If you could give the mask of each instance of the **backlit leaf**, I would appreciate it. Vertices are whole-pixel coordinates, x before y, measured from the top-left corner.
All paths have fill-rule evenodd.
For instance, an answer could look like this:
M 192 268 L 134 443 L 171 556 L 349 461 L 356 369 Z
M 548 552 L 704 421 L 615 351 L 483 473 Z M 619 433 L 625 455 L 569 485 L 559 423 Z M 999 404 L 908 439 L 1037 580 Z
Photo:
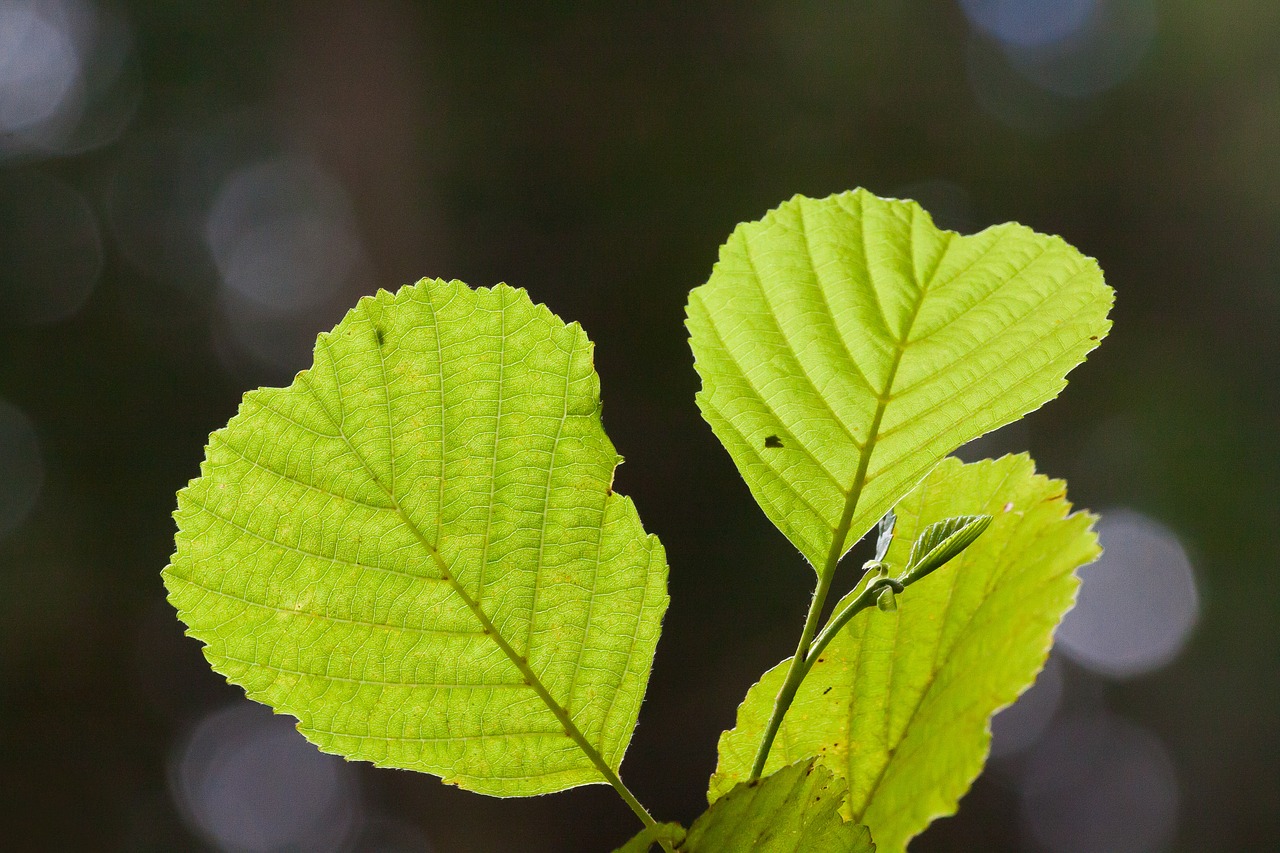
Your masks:
M 876 850 L 867 827 L 843 820 L 839 813 L 847 793 L 844 781 L 810 759 L 795 763 L 755 782 L 736 785 L 694 822 L 679 850 L 683 853 L 872 853 Z
M 686 836 L 686 830 L 677 823 L 661 823 L 647 827 L 613 853 L 648 853 L 655 848 L 659 848 L 660 842 L 665 842 L 670 846 L 677 849 Z
M 830 570 L 841 555 L 948 453 L 977 436 L 1015 420 L 1059 394 L 1066 376 L 1107 333 L 1112 296 L 1096 263 L 1061 240 L 1015 224 L 997 225 L 969 237 L 938 229 L 915 202 L 882 199 L 860 189 L 817 201 L 797 196 L 758 221 L 740 225 L 724 245 L 708 283 L 691 292 L 687 323 L 702 384 L 697 403 L 766 514 L 820 572 Z
M 459 282 L 427 281 L 365 299 L 316 344 L 315 364 L 286 388 L 251 391 L 228 426 L 212 435 L 200 476 L 178 495 L 176 552 L 164 574 L 171 601 L 215 668 L 257 700 L 298 718 L 300 732 L 325 751 L 388 766 L 435 773 L 451 783 L 493 795 L 533 795 L 605 780 L 590 751 L 616 772 L 634 729 L 667 600 L 665 554 L 655 537 L 645 535 L 631 501 L 610 490 L 618 457 L 601 426 L 599 384 L 586 334 L 510 287 L 474 290 Z
M 986 530 L 992 520 L 990 515 L 971 515 L 950 518 L 931 524 L 919 535 L 913 545 L 903 579 L 914 581 L 920 579 L 944 565 L 970 545 Z
M 933 819 L 950 814 L 981 768 L 989 748 L 991 714 L 1013 702 L 1033 681 L 1047 655 L 1056 626 L 1074 601 L 1078 582 L 1073 570 L 1097 557 L 1099 550 L 1088 513 L 1071 513 L 1063 482 L 1037 475 L 1026 454 L 968 464 L 947 458 L 897 507 L 898 531 L 888 557 L 902 566 L 913 538 L 933 521 L 982 511 L 994 517 L 989 529 L 944 569 L 913 584 L 899 595 L 896 613 L 869 608 L 857 614 L 826 648 L 802 684 L 773 745 L 765 772 L 814 755 L 850 783 L 842 814 L 869 827 L 882 853 L 898 852 Z M 740 705 L 736 728 L 721 736 L 719 765 L 711 783 L 709 797 L 714 800 L 747 776 L 786 667 L 786 661 L 765 674 Z

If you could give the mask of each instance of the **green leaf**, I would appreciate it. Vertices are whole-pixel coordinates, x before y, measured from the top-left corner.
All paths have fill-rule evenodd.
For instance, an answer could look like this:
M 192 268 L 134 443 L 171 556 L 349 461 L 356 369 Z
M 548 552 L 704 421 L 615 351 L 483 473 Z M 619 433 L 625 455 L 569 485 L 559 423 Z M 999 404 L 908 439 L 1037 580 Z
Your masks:
M 997 225 L 969 237 L 938 229 L 915 202 L 882 199 L 861 189 L 817 201 L 797 196 L 758 221 L 739 225 L 722 249 L 709 281 L 691 293 L 687 324 L 702 384 L 698 405 L 767 515 L 822 574 L 945 455 L 970 440 L 1038 408 L 1062 391 L 1066 375 L 1107 334 L 1113 295 L 1096 263 L 1061 240 L 1015 224 Z
M 913 584 L 898 596 L 898 611 L 887 613 L 870 607 L 856 615 L 816 661 L 785 718 L 765 770 L 813 755 L 850 782 L 843 814 L 869 827 L 883 853 L 896 853 L 934 818 L 954 813 L 958 801 L 980 771 L 989 747 L 991 714 L 1012 703 L 1042 669 L 1057 623 L 1074 602 L 1078 581 L 1073 571 L 1099 554 L 1090 514 L 1071 513 L 1063 482 L 1036 475 L 1031 459 L 1024 454 L 965 465 L 950 457 L 897 506 L 899 536 L 889 552 L 901 565 L 913 536 L 937 520 L 980 510 L 994 517 L 989 530 L 943 570 Z M 721 736 L 719 766 L 711 781 L 709 797 L 714 800 L 747 775 L 786 668 L 786 661 L 765 674 L 740 705 L 736 728 Z
M 693 823 L 680 850 L 689 853 L 848 853 L 872 853 L 876 850 L 867 827 L 842 820 L 838 812 L 847 794 L 845 783 L 811 759 L 795 763 L 759 780 L 734 786 Z
M 427 281 L 362 300 L 333 331 L 318 337 L 314 365 L 286 388 L 249 392 L 229 425 L 211 436 L 201 475 L 178 495 L 176 552 L 163 575 L 172 601 L 214 668 L 257 700 L 298 718 L 300 731 L 323 750 L 381 765 L 430 772 L 464 788 L 499 796 L 540 794 L 605 780 L 601 767 L 617 770 L 634 729 L 667 601 L 665 558 L 658 540 L 644 533 L 632 503 L 609 488 L 619 458 L 601 426 L 599 384 L 586 334 L 507 285 L 474 291 L 460 282 Z
M 906 569 L 901 579 L 904 583 L 917 581 L 944 565 L 972 544 L 987 528 L 992 520 L 992 515 L 967 515 L 950 518 L 931 524 L 922 532 L 913 545 Z
M 665 842 L 670 846 L 677 849 L 686 836 L 685 828 L 676 823 L 660 823 L 644 829 L 613 853 L 648 853 L 654 846 Z

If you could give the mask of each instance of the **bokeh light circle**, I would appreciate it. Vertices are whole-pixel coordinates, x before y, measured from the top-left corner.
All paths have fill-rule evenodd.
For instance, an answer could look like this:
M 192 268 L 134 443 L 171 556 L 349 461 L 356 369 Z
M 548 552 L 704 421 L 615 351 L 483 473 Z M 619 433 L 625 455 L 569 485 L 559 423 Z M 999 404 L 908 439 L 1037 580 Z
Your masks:
M 272 312 L 295 312 L 317 305 L 336 293 L 351 277 L 361 261 L 361 246 L 354 232 L 354 221 L 344 191 L 329 175 L 301 158 L 284 157 L 248 166 L 234 173 L 222 187 L 207 220 L 206 237 L 225 288 Z
M 0 138 L 27 135 L 58 118 L 60 113 L 79 109 L 78 94 L 81 76 L 81 59 L 73 34 L 55 15 L 49 15 L 51 3 L 0 1 Z
M 245 701 L 216 711 L 200 721 L 176 753 L 171 767 L 171 791 L 185 818 L 194 828 L 222 849 L 241 851 L 268 851 L 291 850 L 327 851 L 344 849 L 363 827 L 357 785 L 352 767 L 340 758 L 320 752 L 296 731 L 292 718 L 275 715 L 264 706 Z
M 1023 828 L 1037 848 L 1057 853 L 1155 853 L 1168 849 L 1178 828 L 1179 786 L 1175 768 L 1163 743 L 1152 732 L 1108 713 L 1081 713 L 1072 715 L 1055 724 L 1030 755 L 1019 785 Z
M 133 35 L 116 5 L 77 0 L 0 0 L 0 159 L 77 154 L 116 140 L 134 117 L 140 95 L 138 76 L 131 60 Z
M 1098 674 L 1123 680 L 1163 668 L 1179 654 L 1198 620 L 1200 603 L 1191 562 L 1176 535 L 1159 522 L 1128 508 L 1103 513 L 1097 529 L 1104 552 L 1098 561 L 1080 570 L 1082 583 L 1076 606 L 1067 614 L 1057 634 L 1057 645 L 1076 662 Z
M 1071 37 L 1087 26 L 1097 4 L 1097 0 L 959 0 L 963 11 L 972 24 L 999 41 L 1020 46 L 1038 46 L 1055 43 Z
M 7 534 L 22 524 L 36 503 L 44 481 L 44 465 L 36 429 L 24 412 L 0 398 L 0 536 Z

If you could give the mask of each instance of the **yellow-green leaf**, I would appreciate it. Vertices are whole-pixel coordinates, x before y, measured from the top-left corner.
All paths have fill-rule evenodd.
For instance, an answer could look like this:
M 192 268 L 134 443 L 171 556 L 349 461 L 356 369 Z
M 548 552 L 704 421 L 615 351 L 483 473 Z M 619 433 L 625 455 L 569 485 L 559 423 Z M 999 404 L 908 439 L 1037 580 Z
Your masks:
M 655 847 L 662 845 L 675 849 L 679 849 L 679 845 L 687 835 L 685 829 L 677 823 L 659 823 L 644 829 L 613 853 L 649 853 Z
M 844 781 L 810 759 L 781 768 L 768 777 L 734 786 L 693 823 L 678 850 L 682 853 L 874 853 L 877 849 L 866 826 L 843 820 L 838 812 L 847 792 Z
M 997 225 L 969 237 L 938 229 L 915 202 L 882 199 L 860 190 L 817 200 L 797 196 L 759 220 L 738 226 L 724 246 L 709 281 L 690 294 L 687 323 L 702 384 L 697 403 L 765 512 L 819 572 L 830 571 L 840 556 L 947 454 L 968 441 L 1036 409 L 1062 391 L 1066 376 L 1107 333 L 1113 296 L 1096 263 L 1061 240 L 1015 224 Z
M 655 537 L 645 535 L 632 503 L 609 487 L 619 458 L 601 427 L 599 385 L 587 336 L 511 287 L 473 290 L 459 282 L 427 281 L 362 300 L 332 332 L 319 336 L 313 365 L 286 388 L 251 391 L 228 426 L 212 435 L 200 476 L 178 495 L 176 552 L 163 575 L 172 601 L 213 667 L 255 699 L 298 718 L 300 731 L 323 750 L 385 766 L 430 772 L 463 787 L 494 795 L 532 795 L 605 780 L 601 768 L 616 772 L 634 730 L 667 600 L 665 554 Z
M 849 782 L 842 814 L 869 827 L 882 853 L 895 853 L 937 817 L 949 815 L 981 769 L 990 743 L 989 717 L 1024 691 L 1044 664 L 1057 623 L 1074 602 L 1078 581 L 1073 570 L 1097 557 L 1099 550 L 1088 513 L 1071 513 L 1063 482 L 1037 475 L 1026 454 L 968 464 L 947 458 L 897 508 L 897 532 L 887 559 L 903 566 L 913 539 L 931 523 L 954 516 L 984 512 L 994 517 L 988 530 L 944 568 L 909 586 L 899 597 L 896 612 L 864 609 L 830 643 L 805 679 L 772 747 L 766 771 L 813 755 Z M 786 670 L 786 661 L 765 674 L 740 705 L 736 728 L 721 736 L 719 766 L 711 781 L 709 798 L 715 800 L 748 775 L 761 734 Z

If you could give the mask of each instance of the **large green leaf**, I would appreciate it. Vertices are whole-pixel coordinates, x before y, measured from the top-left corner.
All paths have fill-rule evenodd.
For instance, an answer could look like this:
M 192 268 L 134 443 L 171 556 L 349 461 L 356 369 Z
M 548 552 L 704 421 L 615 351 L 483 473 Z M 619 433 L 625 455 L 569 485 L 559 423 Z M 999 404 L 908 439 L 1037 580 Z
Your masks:
M 1038 475 L 1026 454 L 964 465 L 952 457 L 939 466 L 897 508 L 897 530 L 886 560 L 895 567 L 905 566 L 914 537 L 930 524 L 952 516 L 981 512 L 994 516 L 989 529 L 944 568 L 908 587 L 900 596 L 897 612 L 864 609 L 826 648 L 800 688 L 775 741 L 766 770 L 814 755 L 850 782 L 843 814 L 868 826 L 883 853 L 899 851 L 934 818 L 950 814 L 984 763 L 990 741 L 989 718 L 1027 688 L 1044 663 L 1056 625 L 1074 602 L 1078 581 L 1073 571 L 1100 553 L 1088 513 L 1070 513 L 1064 483 Z M 787 661 L 764 674 L 740 706 L 736 728 L 721 736 L 719 765 L 711 782 L 710 797 L 714 800 L 747 776 L 786 667 Z
M 655 537 L 645 535 L 631 501 L 610 490 L 618 456 L 601 427 L 599 385 L 587 336 L 509 286 L 473 290 L 460 282 L 426 281 L 365 299 L 316 344 L 315 363 L 287 388 L 251 391 L 228 426 L 211 437 L 200 476 L 178 495 L 176 552 L 164 575 L 171 599 L 212 665 L 252 697 L 298 718 L 301 733 L 324 750 L 381 765 L 432 772 L 459 786 L 494 795 L 532 795 L 603 781 L 601 764 L 616 771 L 634 729 L 667 600 L 664 552 Z
M 995 226 L 969 237 L 938 229 L 915 202 L 881 199 L 860 189 L 818 201 L 797 196 L 758 221 L 739 225 L 723 248 L 709 281 L 691 293 L 687 325 L 703 386 L 697 403 L 767 515 L 820 572 L 827 571 L 890 507 L 948 453 L 973 438 L 1015 420 L 1059 394 L 1066 376 L 1107 333 L 1113 296 L 1096 263 L 1061 240 L 1012 223 Z
M 696 820 L 676 848 L 679 853 L 876 853 L 867 827 L 843 820 L 838 811 L 847 794 L 845 782 L 810 759 L 782 768 L 768 777 L 733 787 Z M 679 839 L 683 833 L 675 826 L 663 824 L 658 831 L 647 829 L 615 853 L 644 853 L 659 837 L 670 840 Z

